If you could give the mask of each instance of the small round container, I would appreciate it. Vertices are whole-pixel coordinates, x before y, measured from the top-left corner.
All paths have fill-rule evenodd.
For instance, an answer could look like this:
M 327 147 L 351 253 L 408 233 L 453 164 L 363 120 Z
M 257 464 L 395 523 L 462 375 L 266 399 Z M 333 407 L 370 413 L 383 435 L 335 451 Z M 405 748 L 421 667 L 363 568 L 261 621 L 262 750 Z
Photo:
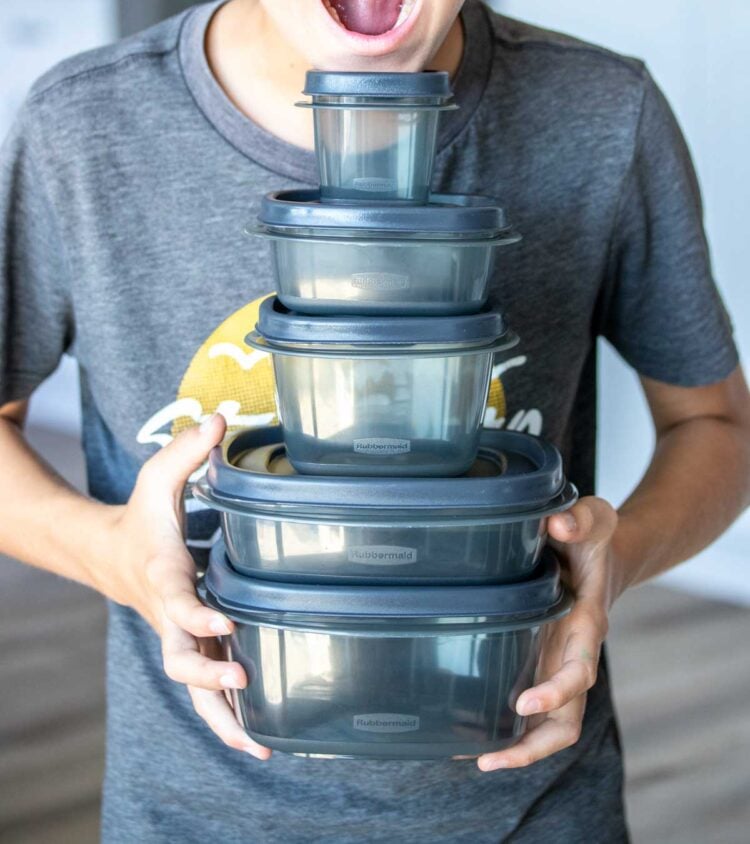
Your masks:
M 436 149 L 438 119 L 441 111 L 457 108 L 448 102 L 452 96 L 448 74 L 444 72 L 400 73 L 314 72 L 308 72 L 303 93 L 311 97 L 311 102 L 301 102 L 296 105 L 312 108 L 314 117 L 315 145 L 319 165 L 322 198 L 328 202 L 353 201 L 421 204 L 427 201 Z
M 213 549 L 208 571 L 198 591 L 205 601 L 235 621 L 235 631 L 222 639 L 227 657 L 241 662 L 249 678 L 248 688 L 231 693 L 237 719 L 256 742 L 273 749 L 302 755 L 400 759 L 427 759 L 492 752 L 514 744 L 526 729 L 526 720 L 515 713 L 516 697 L 532 684 L 539 657 L 541 631 L 546 624 L 566 614 L 571 601 L 561 584 L 559 564 L 551 552 L 536 577 L 516 585 L 471 587 L 363 587 L 294 585 L 255 580 L 233 572 L 220 544 Z
M 478 312 L 487 301 L 496 248 L 521 240 L 494 198 L 463 195 L 434 195 L 426 207 L 332 206 L 323 204 L 317 191 L 297 190 L 271 193 L 262 200 L 257 225 L 246 230 L 270 240 L 276 289 L 281 302 L 291 310 L 312 314 L 411 315 L 449 315 Z
M 220 512 L 227 555 L 235 571 L 248 576 L 291 582 L 393 585 L 472 585 L 515 581 L 530 576 L 536 567 L 546 538 L 547 517 L 573 505 L 577 490 L 564 479 L 560 454 L 551 444 L 526 434 L 485 429 L 482 433 L 478 458 L 467 476 L 451 479 L 324 477 L 297 475 L 287 460 L 279 425 L 244 431 L 210 453 L 208 475 L 193 488 L 194 496 Z
M 290 463 L 299 473 L 337 475 L 446 476 L 464 474 L 475 461 L 494 354 L 515 344 L 518 338 L 507 331 L 500 312 L 489 308 L 477 315 L 454 317 L 307 317 L 289 311 L 273 297 L 262 302 L 256 330 L 245 339 L 249 345 L 272 354 L 279 413 Z

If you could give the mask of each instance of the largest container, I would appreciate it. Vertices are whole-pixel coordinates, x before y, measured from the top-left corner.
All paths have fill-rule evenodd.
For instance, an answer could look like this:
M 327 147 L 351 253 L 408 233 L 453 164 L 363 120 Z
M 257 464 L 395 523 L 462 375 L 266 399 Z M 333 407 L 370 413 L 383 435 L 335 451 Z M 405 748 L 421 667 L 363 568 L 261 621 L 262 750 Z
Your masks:
M 234 570 L 249 576 L 292 582 L 397 585 L 401 584 L 456 585 L 509 582 L 531 575 L 546 538 L 547 517 L 574 504 L 577 491 L 564 479 L 561 456 L 551 444 L 524 433 L 483 430 L 478 458 L 468 475 L 460 478 L 398 478 L 314 477 L 295 474 L 286 457 L 279 426 L 246 430 L 211 452 L 207 476 L 193 488 L 195 496 L 220 512 L 227 553 Z
M 478 312 L 487 300 L 497 248 L 520 241 L 496 200 L 484 196 L 435 194 L 426 207 L 325 205 L 317 191 L 295 190 L 270 193 L 262 199 L 257 224 L 246 230 L 270 241 L 277 294 L 284 305 L 292 310 L 309 314 L 448 315 Z
M 297 472 L 336 475 L 442 476 L 458 475 L 468 471 L 476 458 L 494 354 L 515 344 L 518 338 L 507 331 L 501 314 L 491 307 L 479 314 L 460 317 L 312 317 L 291 313 L 275 299 L 266 299 L 260 307 L 257 329 L 246 338 L 248 345 L 272 353 L 279 413 L 284 429 L 288 457 Z
M 517 585 L 490 587 L 317 587 L 271 583 L 244 577 L 231 570 L 220 545 L 214 548 L 202 592 L 205 601 L 235 620 L 235 631 L 223 640 L 227 657 L 244 665 L 250 684 L 232 695 L 237 718 L 254 740 L 271 749 L 306 755 L 347 756 L 388 759 L 421 759 L 483 754 L 510 746 L 524 733 L 527 721 L 514 711 L 518 695 L 533 684 L 543 627 L 568 612 L 571 600 L 561 587 L 558 562 L 551 555 L 537 577 Z
M 438 120 L 440 111 L 457 108 L 449 102 L 452 95 L 448 74 L 444 72 L 398 73 L 373 73 L 312 71 L 307 73 L 305 92 L 313 101 L 297 105 L 312 108 L 314 116 L 315 146 L 319 165 L 322 198 L 330 202 L 345 201 L 423 203 L 427 201 L 435 156 Z

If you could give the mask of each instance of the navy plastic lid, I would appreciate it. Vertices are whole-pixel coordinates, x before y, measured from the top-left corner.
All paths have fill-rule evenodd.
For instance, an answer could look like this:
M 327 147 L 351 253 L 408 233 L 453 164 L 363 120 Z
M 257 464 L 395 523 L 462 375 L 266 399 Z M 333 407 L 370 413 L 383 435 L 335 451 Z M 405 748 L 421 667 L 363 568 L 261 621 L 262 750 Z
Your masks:
M 204 579 L 206 589 L 220 608 L 242 614 L 283 614 L 288 621 L 288 613 L 336 619 L 354 618 L 375 620 L 386 618 L 415 619 L 466 618 L 475 617 L 502 622 L 544 616 L 559 605 L 564 598 L 558 559 L 549 548 L 545 549 L 540 566 L 535 574 L 527 580 L 509 584 L 472 586 L 377 586 L 297 584 L 257 579 L 238 574 L 228 562 L 223 542 L 219 541 L 212 548 L 207 572 Z
M 302 93 L 311 96 L 360 96 L 370 98 L 398 98 L 402 97 L 417 98 L 421 97 L 446 99 L 452 97 L 452 92 L 448 73 L 444 71 L 405 73 L 392 72 L 374 73 L 329 71 L 307 71 L 306 82 Z
M 524 433 L 486 429 L 481 432 L 479 459 L 484 471 L 460 477 L 442 478 L 328 476 L 276 474 L 265 466 L 252 470 L 237 467 L 234 462 L 247 452 L 269 446 L 278 446 L 277 453 L 271 457 L 284 456 L 283 429 L 278 425 L 245 430 L 210 452 L 206 482 L 210 496 L 221 506 L 222 498 L 236 508 L 259 509 L 272 507 L 276 511 L 296 509 L 326 518 L 329 511 L 354 513 L 365 510 L 388 511 L 405 516 L 414 511 L 446 511 L 464 516 L 515 513 L 538 512 L 565 493 L 571 504 L 576 491 L 565 482 L 561 455 L 551 443 Z
M 370 232 L 382 237 L 382 233 L 421 234 L 427 236 L 439 233 L 456 236 L 475 234 L 485 239 L 509 230 L 509 225 L 505 213 L 494 198 L 480 195 L 432 194 L 427 205 L 405 205 L 326 203 L 320 201 L 320 191 L 306 189 L 271 192 L 262 198 L 258 219 L 261 224 L 281 233 L 293 234 L 297 229 L 324 229 L 323 235 L 344 237 L 338 230 L 355 230 L 358 236 Z
M 288 309 L 275 297 L 268 297 L 260 305 L 257 329 L 262 338 L 274 345 L 301 344 L 319 345 L 344 344 L 356 346 L 369 345 L 386 346 L 396 344 L 428 344 L 432 345 L 465 343 L 480 346 L 493 344 L 507 332 L 502 314 L 490 303 L 477 314 L 450 316 L 412 316 L 408 317 L 345 315 L 304 315 Z

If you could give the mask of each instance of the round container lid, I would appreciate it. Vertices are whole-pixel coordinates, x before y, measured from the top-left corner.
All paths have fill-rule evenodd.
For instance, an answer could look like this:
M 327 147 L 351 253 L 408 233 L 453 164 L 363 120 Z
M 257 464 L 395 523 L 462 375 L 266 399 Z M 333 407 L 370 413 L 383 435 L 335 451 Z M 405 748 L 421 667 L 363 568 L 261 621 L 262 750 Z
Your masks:
M 232 509 L 254 511 L 272 508 L 276 512 L 288 510 L 323 519 L 344 515 L 360 518 L 370 510 L 393 513 L 395 519 L 404 519 L 416 511 L 426 511 L 437 518 L 449 513 L 461 517 L 513 514 L 517 517 L 543 515 L 544 509 L 553 506 L 558 509 L 574 500 L 576 491 L 565 481 L 560 453 L 552 444 L 527 434 L 509 431 L 485 429 L 481 433 L 479 457 L 472 471 L 464 476 L 447 478 L 343 477 L 290 474 L 283 444 L 283 429 L 278 425 L 245 430 L 211 452 L 204 487 L 206 497 L 219 507 L 226 505 Z M 241 468 L 234 464 L 245 455 L 249 457 Z
M 257 221 L 276 232 L 294 235 L 299 229 L 320 230 L 317 235 L 334 236 L 340 239 L 353 236 L 345 231 L 354 232 L 354 236 L 384 237 L 389 234 L 433 236 L 443 234 L 446 240 L 465 240 L 467 235 L 475 235 L 481 239 L 490 239 L 510 229 L 505 213 L 494 198 L 479 195 L 433 194 L 428 205 L 329 204 L 321 202 L 319 190 L 304 189 L 272 192 L 263 197 Z M 305 233 L 314 237 L 315 231 Z
M 564 599 L 559 562 L 551 549 L 545 549 L 541 564 L 535 574 L 527 580 L 511 584 L 472 586 L 378 586 L 294 584 L 247 577 L 236 572 L 227 559 L 223 542 L 219 541 L 212 548 L 205 583 L 206 591 L 220 608 L 243 615 L 264 614 L 284 614 L 284 620 L 294 624 L 293 615 L 331 618 L 333 622 L 352 618 L 374 620 L 390 618 L 438 621 L 444 618 L 480 618 L 488 622 L 510 622 L 523 619 L 538 619 L 558 607 Z
M 303 344 L 307 346 L 341 344 L 357 347 L 365 345 L 387 346 L 397 344 L 427 344 L 431 345 L 462 344 L 481 346 L 493 344 L 507 332 L 502 314 L 491 303 L 477 314 L 450 316 L 415 316 L 395 317 L 390 315 L 378 316 L 343 315 L 304 315 L 288 309 L 275 297 L 269 297 L 261 303 L 256 329 L 259 335 L 269 343 L 280 346 Z
M 448 73 L 443 71 L 407 73 L 389 72 L 379 73 L 316 71 L 308 71 L 306 75 L 306 83 L 302 93 L 311 96 L 359 96 L 369 98 L 416 98 L 421 97 L 446 99 L 452 97 L 452 92 Z

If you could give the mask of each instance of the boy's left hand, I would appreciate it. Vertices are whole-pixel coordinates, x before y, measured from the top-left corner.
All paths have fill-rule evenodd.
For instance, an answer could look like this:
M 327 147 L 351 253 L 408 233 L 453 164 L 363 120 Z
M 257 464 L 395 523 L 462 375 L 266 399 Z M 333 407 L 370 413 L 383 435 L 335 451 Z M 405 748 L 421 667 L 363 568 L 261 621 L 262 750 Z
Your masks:
M 550 541 L 560 554 L 564 567 L 564 578 L 575 595 L 575 604 L 568 615 L 544 628 L 543 639 L 537 685 L 523 692 L 518 699 L 515 710 L 521 715 L 531 716 L 530 729 L 513 747 L 478 757 L 478 766 L 484 771 L 527 766 L 576 743 L 580 736 L 588 690 L 595 684 L 601 647 L 608 630 L 608 613 L 615 596 L 614 584 L 617 578 L 610 544 L 618 522 L 616 511 L 604 500 L 594 497 L 582 498 L 570 511 L 549 517 L 548 528 Z

